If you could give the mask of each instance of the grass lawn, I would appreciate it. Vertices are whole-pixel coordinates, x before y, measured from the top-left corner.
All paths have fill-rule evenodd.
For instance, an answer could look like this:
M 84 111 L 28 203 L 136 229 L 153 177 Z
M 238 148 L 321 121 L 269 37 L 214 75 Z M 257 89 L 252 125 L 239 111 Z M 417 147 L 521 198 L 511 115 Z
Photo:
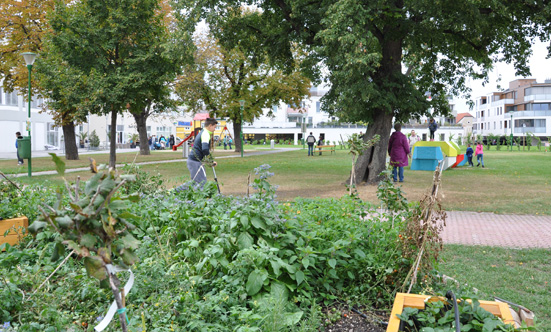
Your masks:
M 549 250 L 537 249 L 524 250 L 477 246 L 445 245 L 441 258 L 440 271 L 461 283 L 479 289 L 481 298 L 490 300 L 496 296 L 524 306 L 533 311 L 541 324 L 541 331 L 551 331 L 551 296 L 549 296 L 551 289 L 551 268 Z
M 551 215 L 551 207 L 548 200 L 551 195 L 551 153 L 532 151 L 485 151 L 485 168 L 461 167 L 444 171 L 441 190 L 444 208 L 448 210 L 459 210 L 518 214 Z M 275 174 L 271 182 L 280 186 L 278 192 L 280 200 L 291 200 L 296 197 L 339 197 L 347 193 L 344 183 L 351 169 L 351 159 L 345 150 L 338 150 L 333 155 L 325 153 L 321 156 L 307 157 L 306 151 L 299 148 L 292 151 L 258 156 L 246 155 L 250 152 L 265 150 L 263 145 L 247 146 L 245 159 L 240 158 L 238 153 L 217 148 L 215 154 L 220 159 L 216 170 L 223 194 L 242 195 L 246 194 L 248 174 L 256 167 L 265 163 L 272 165 L 272 170 Z M 174 159 L 180 162 L 143 165 L 142 169 L 163 175 L 169 188 L 177 186 L 190 178 L 185 164 L 181 158 L 181 152 L 155 151 L 149 156 L 137 156 L 136 162 L 169 160 Z M 432 180 L 433 172 L 412 170 L 405 168 L 405 181 L 401 187 L 409 201 L 419 200 L 429 187 Z M 88 157 L 94 157 L 99 164 L 108 162 L 108 154 L 84 155 L 79 161 L 68 161 L 68 168 L 88 166 Z M 359 186 L 359 193 L 363 199 L 377 203 L 376 186 Z M 37 158 L 33 160 L 34 169 L 54 169 L 50 158 Z M 132 162 L 137 155 L 134 153 L 118 154 L 117 162 Z M 37 176 L 30 180 L 23 176 L 22 181 L 43 181 L 47 179 L 55 181 L 60 177 L 55 176 Z M 67 174 L 68 179 L 76 178 L 77 173 L 84 179 L 90 176 L 89 172 L 80 172 Z M 6 161 L 0 161 L 0 169 L 4 170 Z M 211 170 L 207 170 L 208 179 L 213 179 Z M 237 158 L 220 158 L 225 156 L 233 156 Z M 26 167 L 22 168 L 21 173 L 26 173 Z M 13 161 L 9 161 L 9 167 L 13 167 Z

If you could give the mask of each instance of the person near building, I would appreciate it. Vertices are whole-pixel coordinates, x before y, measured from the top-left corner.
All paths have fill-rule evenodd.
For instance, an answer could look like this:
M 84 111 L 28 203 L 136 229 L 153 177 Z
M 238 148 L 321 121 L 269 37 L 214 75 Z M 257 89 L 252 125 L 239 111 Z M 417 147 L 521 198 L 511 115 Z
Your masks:
M 223 140 L 224 150 L 227 150 L 228 140 L 228 136 L 226 135 Z
M 171 134 L 169 138 L 169 144 L 171 150 L 175 144 L 175 139 L 173 134 Z
M 316 140 L 312 132 L 309 133 L 311 134 L 307 137 L 306 142 L 308 146 L 308 156 L 312 156 L 314 155 L 313 152 L 314 145 L 316 142 Z
M 318 141 L 317 140 L 317 145 L 320 146 L 324 145 L 323 139 L 321 135 L 320 134 Z M 319 155 L 322 155 L 321 148 L 319 148 L 320 152 L 319 151 Z
M 230 136 L 228 139 L 228 141 L 229 149 L 232 150 L 232 146 L 233 140 Z
M 467 156 L 469 165 L 472 167 L 474 167 L 473 160 L 472 162 L 472 157 L 474 152 L 472 148 L 470 143 L 468 143 L 465 155 Z
M 483 146 L 481 141 L 478 141 L 477 144 L 475 152 L 475 154 L 477 158 L 477 162 L 478 162 L 477 166 L 478 168 L 481 164 L 483 169 L 484 168 L 483 153 Z
M 410 152 L 408 141 L 407 137 L 401 132 L 401 124 L 397 123 L 394 126 L 395 132 L 391 136 L 389 141 L 388 152 L 390 156 L 390 163 L 393 168 L 392 173 L 394 183 L 397 182 L 397 178 L 399 178 L 399 182 L 403 182 L 404 178 L 403 167 L 408 166 L 408 156 Z
M 437 125 L 436 120 L 435 122 L 434 118 L 430 118 L 429 125 L 430 139 L 430 141 L 434 141 L 435 131 L 436 131 L 438 126 Z
M 420 137 L 416 134 L 415 130 L 412 130 L 409 137 L 408 141 L 410 149 L 410 155 L 414 144 L 420 141 Z
M 213 138 L 214 132 L 218 123 L 214 118 L 206 118 L 204 127 L 197 136 L 194 142 L 193 147 L 187 159 L 187 166 L 190 173 L 191 179 L 202 186 L 203 186 L 207 179 L 206 176 L 206 171 L 201 161 L 210 154 L 210 143 Z M 218 165 L 214 161 L 213 166 Z
M 18 140 L 22 139 L 23 137 L 20 132 L 17 132 L 15 133 L 16 137 L 15 145 L 17 153 L 18 165 L 23 165 L 24 163 L 23 157 L 22 159 L 20 156 L 18 150 Z

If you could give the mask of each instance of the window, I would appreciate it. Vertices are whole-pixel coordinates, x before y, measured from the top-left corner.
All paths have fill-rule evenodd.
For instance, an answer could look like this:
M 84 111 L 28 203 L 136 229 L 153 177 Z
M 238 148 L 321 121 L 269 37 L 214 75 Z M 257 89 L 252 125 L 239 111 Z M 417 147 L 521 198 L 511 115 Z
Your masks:
M 316 113 L 320 113 L 320 103 L 318 100 L 316 103 Z
M 494 120 L 493 125 L 493 129 L 496 129 L 496 123 Z
M 54 123 L 47 123 L 47 144 L 55 146 L 59 145 L 58 144 L 59 134 L 58 127 L 56 127 Z
M 526 96 L 533 95 L 542 95 L 551 94 L 551 87 L 532 87 L 530 88 L 526 88 L 525 90 L 525 94 Z
M 14 90 L 14 91 L 10 93 L 6 93 L 6 105 L 18 106 L 18 98 L 17 91 Z

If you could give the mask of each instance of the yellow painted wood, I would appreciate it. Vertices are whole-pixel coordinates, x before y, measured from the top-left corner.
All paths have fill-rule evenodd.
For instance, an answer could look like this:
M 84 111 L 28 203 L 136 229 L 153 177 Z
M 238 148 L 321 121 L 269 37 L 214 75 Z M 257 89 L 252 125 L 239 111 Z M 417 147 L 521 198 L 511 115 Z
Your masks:
M 0 220 L 0 244 L 7 243 L 11 245 L 18 243 L 20 235 L 14 230 L 11 228 L 16 227 L 14 228 L 18 229 L 22 226 L 25 230 L 25 234 L 27 233 L 28 223 L 28 217 L 20 217 L 18 218 L 8 219 L 4 220 Z M 10 230 L 6 237 L 4 237 L 4 233 L 8 230 Z
M 401 314 L 405 307 L 415 308 L 420 310 L 425 308 L 425 300 L 429 301 L 435 301 L 439 300 L 446 301 L 446 299 L 442 297 L 433 297 L 425 295 L 400 293 L 397 292 L 386 332 L 399 332 L 400 319 L 395 315 Z M 479 301 L 482 308 L 500 318 L 507 324 L 514 324 L 514 320 L 506 303 L 490 301 Z
M 460 153 L 450 142 L 444 141 L 418 141 L 418 142 L 414 144 L 413 149 L 416 147 L 440 147 L 443 153 L 446 157 L 455 157 Z M 413 150 L 412 151 L 412 156 L 413 154 Z

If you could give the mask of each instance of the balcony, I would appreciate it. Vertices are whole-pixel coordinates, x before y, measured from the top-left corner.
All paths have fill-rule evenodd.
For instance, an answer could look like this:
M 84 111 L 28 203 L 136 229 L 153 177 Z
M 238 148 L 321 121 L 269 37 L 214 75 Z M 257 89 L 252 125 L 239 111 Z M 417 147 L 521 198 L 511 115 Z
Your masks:
M 551 103 L 551 94 L 538 94 L 536 95 L 529 95 L 524 97 L 524 101 L 526 102 L 533 101 L 550 101 Z
M 500 99 L 502 100 L 493 101 L 492 103 L 492 107 L 497 106 L 501 106 L 514 104 L 514 99 Z
M 514 130 L 515 134 L 520 134 L 524 135 L 527 133 L 534 133 L 532 134 L 539 133 L 546 133 L 546 127 L 515 127 Z
M 516 111 L 514 112 L 514 116 L 515 118 L 522 117 L 547 117 L 547 116 L 551 117 L 551 110 L 538 110 L 534 111 Z M 508 114 L 507 112 L 506 117 Z

